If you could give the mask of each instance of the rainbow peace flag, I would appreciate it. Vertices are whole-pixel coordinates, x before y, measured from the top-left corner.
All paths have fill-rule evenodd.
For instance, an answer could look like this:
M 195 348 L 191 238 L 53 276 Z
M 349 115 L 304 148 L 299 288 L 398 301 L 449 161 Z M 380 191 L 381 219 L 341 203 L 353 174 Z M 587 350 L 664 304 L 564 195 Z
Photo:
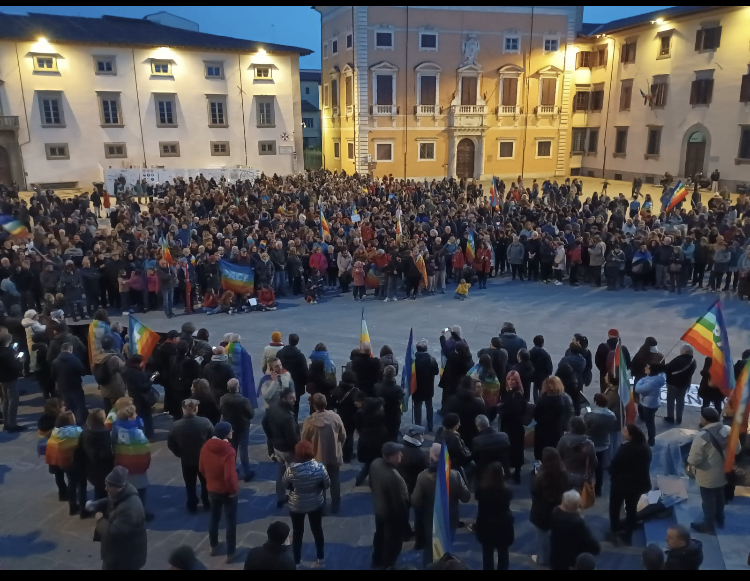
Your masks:
M 727 445 L 727 451 L 725 455 L 725 472 L 730 472 L 734 466 L 736 449 L 742 429 L 747 426 L 748 416 L 748 405 L 750 402 L 750 361 L 749 359 L 737 380 L 736 386 L 731 397 L 731 406 L 734 411 L 734 416 Z
M 227 345 L 226 352 L 228 356 L 228 362 L 240 384 L 240 388 L 242 395 L 248 398 L 252 404 L 253 408 L 257 408 L 258 404 L 257 394 L 254 377 L 252 362 L 250 354 L 246 351 L 240 343 L 231 342 Z
M 666 208 L 666 212 L 670 211 L 683 201 L 684 201 L 688 194 L 688 191 L 680 180 L 675 187 L 671 198 L 669 203 Z
M 475 245 L 473 233 L 469 232 L 468 242 L 467 242 L 465 254 L 467 264 L 468 263 L 473 263 L 475 258 Z
M 396 218 L 397 222 L 396 227 L 396 240 L 399 241 L 401 240 L 403 232 L 402 233 L 401 218 L 401 213 L 400 209 L 397 209 L 396 214 Z
M 413 342 L 413 327 L 410 331 L 404 366 L 402 372 L 401 386 L 404 392 L 403 407 L 402 412 L 408 411 L 408 402 L 410 397 L 415 393 L 417 388 L 415 366 L 415 346 Z
M 704 316 L 699 319 L 680 339 L 690 344 L 701 354 L 712 359 L 712 364 L 710 368 L 710 376 L 712 384 L 720 389 L 725 397 L 729 397 L 734 381 L 734 376 L 726 326 L 723 318 L 720 301 L 716 301 Z
M 433 515 L 433 533 L 432 538 L 433 560 L 437 561 L 442 558 L 445 553 L 451 552 L 452 546 L 449 517 L 449 482 L 451 467 L 450 460 L 446 444 L 443 442 L 437 469 L 437 476 Z
M 254 271 L 252 267 L 248 266 L 243 266 L 231 263 L 225 260 L 219 260 L 221 271 L 221 286 L 226 290 L 230 290 L 238 294 L 254 293 Z
M 492 184 L 490 191 L 490 203 L 492 208 L 496 208 L 498 200 L 498 179 L 493 177 Z
M 19 221 L 8 215 L 0 215 L 0 223 L 5 230 L 12 236 L 25 238 L 30 236 L 29 230 Z
M 115 464 L 126 468 L 130 474 L 145 474 L 150 465 L 151 457 L 149 442 L 140 427 L 140 419 L 123 421 L 118 419 L 113 425 L 112 432 L 114 459 Z
M 163 259 L 167 262 L 167 264 L 171 266 L 174 262 L 173 258 L 172 258 L 170 250 L 165 238 L 162 236 L 160 240 L 160 243 L 162 251 L 162 255 Z
M 621 404 L 621 423 L 623 428 L 628 423 L 634 423 L 636 415 L 636 409 L 632 387 L 630 383 L 630 374 L 622 354 L 622 345 L 620 340 L 616 348 L 615 355 L 615 367 L 618 379 L 619 393 Z
M 330 229 L 321 207 L 320 212 L 320 220 L 321 236 L 324 240 L 326 235 L 330 237 L 331 233 L 330 234 Z
M 47 442 L 45 454 L 45 460 L 46 464 L 64 469 L 69 468 L 73 463 L 75 452 L 79 445 L 82 428 L 78 426 L 65 426 L 60 428 L 54 428 Z
M 160 338 L 158 334 L 147 327 L 131 314 L 129 317 L 129 355 L 140 354 L 143 358 L 144 362 L 148 361 L 154 349 L 159 342 Z
M 110 326 L 105 322 L 94 319 L 90 324 L 88 332 L 88 342 L 89 364 L 92 369 L 97 355 L 102 353 L 101 340 L 105 335 L 110 333 Z
M 364 315 L 364 308 L 362 309 L 361 322 L 360 347 L 361 349 L 364 342 L 370 343 L 370 337 L 368 329 Z M 373 356 L 372 347 L 371 345 L 370 348 L 371 356 Z

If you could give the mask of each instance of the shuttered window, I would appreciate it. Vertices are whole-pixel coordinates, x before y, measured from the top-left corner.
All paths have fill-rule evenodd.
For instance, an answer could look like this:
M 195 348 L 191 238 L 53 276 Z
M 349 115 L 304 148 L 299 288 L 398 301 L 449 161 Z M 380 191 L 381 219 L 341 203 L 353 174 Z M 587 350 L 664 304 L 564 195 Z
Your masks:
M 738 157 L 744 160 L 750 160 L 750 126 L 746 126 L 742 128 L 741 133 L 740 145 Z
M 353 102 L 353 79 L 350 75 L 345 78 L 345 103 L 347 107 L 352 106 Z
M 616 134 L 615 151 L 616 154 L 625 154 L 627 145 L 628 128 L 617 128 Z
M 376 94 L 377 105 L 393 105 L 393 77 L 390 75 L 377 75 L 376 79 L 377 83 L 377 96 Z
M 555 105 L 556 97 L 556 78 L 541 78 L 542 86 L 541 106 L 551 106 Z
M 588 91 L 578 91 L 575 96 L 574 107 L 574 111 L 584 111 L 588 110 L 589 106 L 590 94 Z
M 722 26 L 717 26 L 715 27 L 699 29 L 696 34 L 695 49 L 696 51 L 709 50 L 714 50 L 719 49 L 720 44 Z
M 695 105 L 707 105 L 711 103 L 714 80 L 712 79 L 697 79 L 692 82 L 690 98 L 690 104 Z
M 423 105 L 433 106 L 437 104 L 436 99 L 437 77 L 430 75 L 431 76 L 422 75 L 420 78 L 420 104 Z
M 477 84 L 478 80 L 477 77 L 465 77 L 462 78 L 461 105 L 476 105 L 477 99 Z
M 740 95 L 740 102 L 746 103 L 750 103 L 750 74 L 747 74 L 742 77 Z
M 652 107 L 663 107 L 666 105 L 668 90 L 668 84 L 665 82 L 659 82 L 651 85 L 651 103 Z
M 620 111 L 625 111 L 630 110 L 631 106 L 633 83 L 632 79 L 622 81 L 621 87 L 620 100 Z
M 571 148 L 571 152 L 580 153 L 585 150 L 585 145 L 587 129 L 585 128 L 574 128 L 572 131 Z
M 648 129 L 647 152 L 648 155 L 659 155 L 660 151 L 660 147 L 661 135 L 662 132 L 661 127 L 652 127 Z
M 518 78 L 512 77 L 503 78 L 502 95 L 502 106 L 517 106 L 517 98 Z
M 621 54 L 621 62 L 625 64 L 635 62 L 636 54 L 637 42 L 630 42 L 623 44 Z

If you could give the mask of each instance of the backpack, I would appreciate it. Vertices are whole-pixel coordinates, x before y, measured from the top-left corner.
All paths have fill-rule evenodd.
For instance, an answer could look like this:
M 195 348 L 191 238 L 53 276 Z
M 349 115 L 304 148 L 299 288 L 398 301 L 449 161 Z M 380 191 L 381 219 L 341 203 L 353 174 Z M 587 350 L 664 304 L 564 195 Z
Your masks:
M 92 373 L 96 381 L 100 385 L 105 385 L 110 383 L 112 379 L 112 373 L 110 368 L 107 364 L 108 360 L 103 361 L 105 362 L 95 364 L 92 369 Z

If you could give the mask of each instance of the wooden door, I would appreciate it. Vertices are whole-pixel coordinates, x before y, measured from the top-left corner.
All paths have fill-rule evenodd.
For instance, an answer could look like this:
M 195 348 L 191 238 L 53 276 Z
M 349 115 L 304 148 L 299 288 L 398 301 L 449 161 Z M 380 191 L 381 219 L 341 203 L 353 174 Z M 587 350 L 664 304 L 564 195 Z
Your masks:
M 461 105 L 477 105 L 477 77 L 464 76 L 461 80 Z
M 12 180 L 11 171 L 9 157 L 7 150 L 0 145 L 0 183 L 10 187 Z
M 706 146 L 705 136 L 700 135 L 700 139 L 691 137 L 687 144 L 685 168 L 685 176 L 693 176 L 698 173 L 702 173 L 704 169 L 704 162 Z
M 457 150 L 457 156 L 456 173 L 458 178 L 474 178 L 475 146 L 472 140 L 465 138 L 458 143 Z

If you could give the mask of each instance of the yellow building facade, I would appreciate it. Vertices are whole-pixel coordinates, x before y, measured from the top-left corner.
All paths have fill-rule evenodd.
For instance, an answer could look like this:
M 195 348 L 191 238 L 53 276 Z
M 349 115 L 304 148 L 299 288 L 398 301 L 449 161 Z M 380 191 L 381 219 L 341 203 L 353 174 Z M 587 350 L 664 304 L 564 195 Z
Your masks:
M 724 179 L 741 182 L 745 173 L 742 123 L 750 123 L 749 109 L 737 99 L 748 68 L 750 9 L 744 7 L 696 8 L 676 7 L 651 20 L 649 15 L 600 25 L 583 25 L 581 6 L 331 6 L 314 6 L 321 15 L 323 166 L 327 169 L 424 179 L 452 176 L 486 179 L 492 176 L 538 178 L 562 177 L 572 174 L 628 179 L 637 174 L 649 181 L 667 171 L 680 176 L 688 158 L 694 168 L 701 165 L 699 147 L 705 148 L 704 172 L 717 163 Z M 709 31 L 706 46 L 693 51 L 697 31 L 724 25 L 720 47 Z M 694 89 L 691 80 L 709 80 L 709 67 L 716 70 L 715 102 L 704 104 L 707 82 Z M 667 102 L 658 85 L 666 75 L 672 79 Z M 621 91 L 630 92 L 631 109 L 621 109 Z M 652 104 L 656 98 L 660 104 L 642 106 L 641 87 Z M 668 29 L 670 56 L 661 55 Z M 720 94 L 726 105 L 715 106 Z M 732 135 L 724 141 L 717 134 Z

